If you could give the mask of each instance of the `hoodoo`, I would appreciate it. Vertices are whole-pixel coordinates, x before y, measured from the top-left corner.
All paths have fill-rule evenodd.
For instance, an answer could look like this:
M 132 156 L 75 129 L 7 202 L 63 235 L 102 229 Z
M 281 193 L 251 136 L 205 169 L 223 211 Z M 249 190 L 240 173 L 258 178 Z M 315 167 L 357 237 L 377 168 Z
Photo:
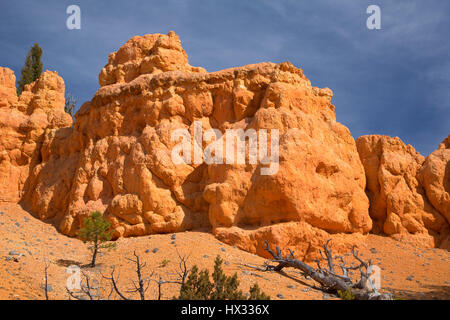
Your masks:
M 449 247 L 450 190 L 449 174 L 450 152 L 448 139 L 426 159 L 397 138 L 366 136 L 355 141 L 347 128 L 336 120 L 331 89 L 313 87 L 301 70 L 288 63 L 261 63 L 209 73 L 201 67 L 191 67 L 177 34 L 134 36 L 112 55 L 98 77 L 101 87 L 90 101 L 83 104 L 72 125 L 71 117 L 64 113 L 64 82 L 56 73 L 47 71 L 17 98 L 15 91 L 13 74 L 10 69 L 0 68 L 0 186 L 2 201 L 18 201 L 39 218 L 54 223 L 62 233 L 74 236 L 83 218 L 96 209 L 101 211 L 112 223 L 115 238 L 182 231 L 197 228 L 208 228 L 222 241 L 261 255 L 267 255 L 263 241 L 295 250 L 297 256 L 309 260 L 315 257 L 319 248 L 329 239 L 333 239 L 334 249 L 339 251 L 359 242 L 371 231 L 422 242 L 427 246 Z M 194 136 L 194 125 L 200 123 L 203 132 L 215 128 L 223 134 L 228 130 L 278 130 L 279 161 L 277 173 L 270 175 L 261 174 L 262 163 L 174 163 L 170 154 L 178 142 L 171 138 L 176 129 L 185 129 Z M 197 147 L 205 148 L 206 144 L 201 142 Z

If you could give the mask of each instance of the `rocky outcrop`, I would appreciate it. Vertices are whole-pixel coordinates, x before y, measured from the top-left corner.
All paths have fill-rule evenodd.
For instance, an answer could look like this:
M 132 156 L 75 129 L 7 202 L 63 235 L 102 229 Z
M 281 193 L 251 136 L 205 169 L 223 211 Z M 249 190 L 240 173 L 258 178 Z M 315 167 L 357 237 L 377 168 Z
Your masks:
M 450 232 L 449 223 L 449 211 L 445 201 L 449 200 L 448 187 L 448 180 L 445 176 L 446 167 L 450 160 L 450 153 L 446 152 L 445 144 L 426 159 L 409 145 L 405 145 L 399 138 L 393 138 L 385 136 L 371 135 L 373 136 L 363 136 L 357 139 L 357 146 L 360 157 L 365 169 L 367 180 L 367 191 L 370 201 L 370 214 L 374 222 L 374 233 L 384 233 L 398 239 L 415 243 L 422 247 L 448 247 L 448 241 Z
M 64 82 L 55 72 L 45 71 L 40 78 L 31 84 L 27 85 L 21 95 L 17 98 L 15 84 L 15 77 L 12 70 L 0 67 L 0 191 L 0 200 L 16 202 L 21 199 L 30 170 L 41 161 L 40 151 L 45 131 L 49 129 L 55 129 L 70 126 L 72 122 L 71 117 L 64 112 Z
M 171 71 L 179 70 L 187 73 L 196 72 L 207 72 L 203 68 L 193 67 L 188 64 L 188 58 L 186 53 L 182 47 L 179 37 L 172 31 L 168 35 L 158 34 L 150 34 L 142 36 L 135 36 L 128 41 L 116 52 L 109 54 L 108 64 L 101 70 L 99 77 L 99 82 L 101 86 L 117 83 L 127 83 L 143 74 L 156 74 Z
M 426 192 L 427 197 L 436 210 L 438 210 L 446 219 L 449 224 L 450 222 L 450 135 L 438 146 L 440 147 L 426 158 L 421 168 L 419 178 Z
M 111 221 L 115 238 L 182 231 L 197 228 L 210 228 L 219 240 L 265 257 L 264 241 L 295 250 L 297 256 L 310 261 L 328 239 L 332 238 L 334 250 L 341 251 L 361 242 L 370 230 L 430 246 L 444 246 L 448 243 L 449 193 L 449 149 L 448 138 L 427 160 L 397 138 L 366 136 L 354 141 L 348 129 L 337 122 L 330 89 L 313 87 L 302 71 L 289 63 L 261 63 L 209 73 L 198 67 L 191 67 L 177 35 L 171 31 L 168 35 L 156 34 L 132 38 L 111 56 L 99 76 L 100 88 L 91 101 L 85 103 L 77 113 L 73 125 L 70 116 L 64 113 L 64 83 L 56 73 L 46 71 L 38 81 L 28 86 L 18 99 L 15 93 L 14 74 L 8 69 L 0 69 L 0 178 L 0 188 L 5 201 L 19 201 L 40 219 L 54 223 L 62 233 L 75 236 L 85 216 L 98 209 Z M 238 149 L 228 149 L 229 143 Z
M 7 107 L 16 103 L 17 101 L 17 97 L 15 84 L 16 80 L 14 73 L 11 69 L 7 68 L 0 67 L 0 108 Z
M 181 231 L 199 227 L 209 227 L 223 241 L 261 255 L 264 238 L 283 246 L 288 244 L 300 255 L 311 258 L 330 236 L 342 245 L 354 243 L 372 228 L 365 189 L 365 175 L 353 140 L 348 129 L 336 121 L 331 90 L 313 87 L 301 70 L 288 63 L 262 63 L 210 73 L 191 66 L 177 36 L 172 32 L 167 35 L 150 35 L 132 38 L 114 54 L 98 77 L 101 87 L 90 102 L 85 103 L 78 112 L 72 129 L 47 130 L 41 150 L 42 162 L 34 168 L 29 177 L 30 186 L 22 201 L 42 219 L 53 219 L 63 233 L 74 235 L 84 217 L 93 210 L 101 210 L 111 221 L 116 237 Z M 178 141 L 172 141 L 172 133 L 178 129 L 185 129 L 192 134 L 199 129 L 203 132 L 212 128 L 224 134 L 228 129 L 255 130 L 266 129 L 269 143 L 275 129 L 279 131 L 279 163 L 273 175 L 260 173 L 271 169 L 271 164 L 245 162 L 240 164 L 173 163 L 171 154 Z M 191 146 L 206 149 L 208 145 L 204 140 Z M 227 143 L 225 135 L 216 141 Z

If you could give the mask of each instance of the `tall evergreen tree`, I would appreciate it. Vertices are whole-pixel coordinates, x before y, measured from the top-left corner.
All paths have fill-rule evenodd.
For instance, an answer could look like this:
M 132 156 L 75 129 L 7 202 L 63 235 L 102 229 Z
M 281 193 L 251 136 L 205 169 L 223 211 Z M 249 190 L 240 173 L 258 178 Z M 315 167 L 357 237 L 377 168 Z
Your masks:
M 24 89 L 25 85 L 31 83 L 39 78 L 41 74 L 43 69 L 43 65 L 41 60 L 42 54 L 42 50 L 36 42 L 30 49 L 27 55 L 26 60 L 24 66 L 21 71 L 21 77 L 18 83 L 17 92 L 19 96 Z

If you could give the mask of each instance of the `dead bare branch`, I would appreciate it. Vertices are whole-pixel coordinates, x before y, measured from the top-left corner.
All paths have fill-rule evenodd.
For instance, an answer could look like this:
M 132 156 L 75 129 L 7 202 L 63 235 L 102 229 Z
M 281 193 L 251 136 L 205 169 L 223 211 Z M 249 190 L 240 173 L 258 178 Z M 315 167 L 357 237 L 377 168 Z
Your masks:
M 320 284 L 322 292 L 334 293 L 351 291 L 352 295 L 358 300 L 392 300 L 391 294 L 380 294 L 370 279 L 373 265 L 370 260 L 366 262 L 360 258 L 354 246 L 352 250 L 353 257 L 359 262 L 359 265 L 351 266 L 346 266 L 344 259 L 340 256 L 333 256 L 331 248 L 329 246 L 331 238 L 325 244 L 320 254 L 321 258 L 315 260 L 318 269 L 316 269 L 301 261 L 294 258 L 293 252 L 290 250 L 284 259 L 280 248 L 276 245 L 276 253 L 270 248 L 269 244 L 266 240 L 266 251 L 270 253 L 273 258 L 272 262 L 278 263 L 275 265 L 265 265 L 265 271 L 271 270 L 279 272 L 284 268 L 289 267 L 299 269 L 303 274 L 307 275 L 315 281 Z M 360 272 L 360 280 L 354 284 L 349 276 L 349 270 L 356 270 L 357 268 Z M 338 260 L 342 263 L 338 266 L 342 269 L 342 275 L 337 273 L 335 269 L 335 260 Z M 326 268 L 321 266 L 321 260 L 326 260 L 328 267 Z
M 135 259 L 125 258 L 128 260 L 136 264 L 136 272 L 138 279 L 138 284 L 137 284 L 133 281 L 132 283 L 135 289 L 131 292 L 138 292 L 141 300 L 145 300 L 145 296 L 146 286 L 148 289 L 148 284 L 147 287 L 144 280 L 142 277 L 142 269 L 146 267 L 146 263 L 142 263 L 140 262 L 140 258 L 136 253 L 136 251 L 133 252 Z
M 130 300 L 122 294 L 117 285 L 117 283 L 119 276 L 117 278 L 117 280 L 116 280 L 114 275 L 115 269 L 114 267 L 111 272 L 111 276 L 109 277 L 105 277 L 107 276 L 102 275 L 103 278 L 108 280 L 111 281 L 112 287 L 116 293 L 121 299 L 126 300 Z
M 143 270 L 146 266 L 146 263 L 141 262 L 140 256 L 133 252 L 135 258 L 126 258 L 126 260 L 133 262 L 136 266 L 137 281 L 131 281 L 133 287 L 130 289 L 123 292 L 129 293 L 138 293 L 141 300 L 145 300 L 146 296 L 145 294 L 148 289 L 151 282 L 155 282 L 158 287 L 157 296 L 159 301 L 162 297 L 162 286 L 165 284 L 173 284 L 184 285 L 190 270 L 187 263 L 189 256 L 182 255 L 177 251 L 179 259 L 178 268 L 173 274 L 177 278 L 174 280 L 164 280 L 159 274 L 157 279 L 153 279 L 153 271 L 148 277 L 144 278 L 143 274 Z M 118 286 L 118 280 L 119 276 L 115 277 L 114 273 L 115 269 L 113 268 L 109 277 L 102 275 L 103 277 L 111 282 L 111 290 L 109 298 L 114 291 L 122 300 L 130 300 L 130 298 L 126 297 L 121 291 Z
M 45 258 L 45 265 L 44 269 L 45 281 L 44 285 L 45 297 L 46 300 L 49 300 L 48 291 L 48 271 L 49 265 L 47 260 Z

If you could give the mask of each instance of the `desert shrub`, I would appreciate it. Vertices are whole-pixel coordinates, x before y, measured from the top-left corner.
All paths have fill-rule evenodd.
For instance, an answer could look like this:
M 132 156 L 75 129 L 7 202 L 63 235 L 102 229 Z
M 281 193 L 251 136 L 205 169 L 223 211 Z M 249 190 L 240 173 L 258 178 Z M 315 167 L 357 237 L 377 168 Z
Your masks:
M 246 299 L 245 296 L 239 288 L 239 280 L 236 272 L 233 276 L 228 276 L 223 272 L 222 265 L 223 261 L 218 255 L 215 260 L 214 272 L 212 274 L 212 282 L 210 279 L 209 271 L 206 269 L 200 271 L 197 266 L 193 266 L 189 274 L 185 283 L 181 287 L 178 299 L 183 300 L 242 300 Z M 263 292 L 256 283 L 250 289 L 249 300 L 255 300 L 270 299 L 270 297 Z
M 270 300 L 270 296 L 266 295 L 259 287 L 257 283 L 255 283 L 249 290 L 250 295 L 248 299 L 251 300 Z
M 343 300 L 355 300 L 355 296 L 352 292 L 351 287 L 349 289 L 344 291 L 340 290 L 337 291 L 339 297 Z
M 170 262 L 171 261 L 167 259 L 163 259 L 160 264 L 160 267 L 166 267 Z

